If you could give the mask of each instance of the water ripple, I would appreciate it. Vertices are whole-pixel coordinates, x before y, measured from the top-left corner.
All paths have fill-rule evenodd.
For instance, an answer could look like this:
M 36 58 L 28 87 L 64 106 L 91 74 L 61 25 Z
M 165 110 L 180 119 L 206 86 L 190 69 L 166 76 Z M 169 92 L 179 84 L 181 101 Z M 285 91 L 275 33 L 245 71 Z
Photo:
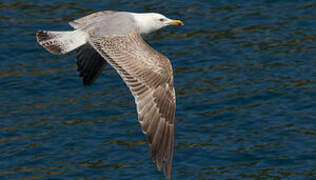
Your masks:
M 177 96 L 176 129 L 176 148 L 173 173 L 173 179 L 315 179 L 315 137 L 316 133 L 315 118 L 315 44 L 315 12 L 316 4 L 312 1 L 287 2 L 283 1 L 185 1 L 179 0 L 165 1 L 125 0 L 100 2 L 96 0 L 88 1 L 11 1 L 5 0 L 0 3 L 0 10 L 5 13 L 0 14 L 0 104 L 0 179 L 149 179 L 164 178 L 151 161 L 149 148 L 138 124 L 134 101 L 128 89 L 114 71 L 109 66 L 92 87 L 84 87 L 76 71 L 74 55 L 64 56 L 54 56 L 43 50 L 36 42 L 35 33 L 38 29 L 59 30 L 69 30 L 68 21 L 99 10 L 111 9 L 141 12 L 160 12 L 172 18 L 182 19 L 185 25 L 181 28 L 167 28 L 145 37 L 153 47 L 169 57 L 174 67 L 175 85 Z

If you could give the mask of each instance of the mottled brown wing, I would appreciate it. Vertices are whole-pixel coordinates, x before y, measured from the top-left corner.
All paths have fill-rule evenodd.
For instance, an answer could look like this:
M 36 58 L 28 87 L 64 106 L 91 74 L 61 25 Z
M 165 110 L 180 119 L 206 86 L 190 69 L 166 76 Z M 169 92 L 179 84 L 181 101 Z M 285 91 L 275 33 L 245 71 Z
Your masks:
M 142 128 L 142 131 L 146 134 L 148 142 L 151 148 L 151 153 L 153 161 L 156 163 L 159 170 L 163 167 L 166 178 L 170 178 L 173 158 L 174 144 L 174 134 L 175 112 L 176 107 L 175 102 L 175 93 L 173 83 L 173 74 L 170 62 L 167 58 L 153 49 L 143 40 L 139 34 L 135 33 L 131 33 L 123 36 L 107 37 L 100 38 L 96 37 L 90 37 L 90 43 L 107 61 L 107 62 L 113 66 L 127 85 L 134 96 L 137 106 L 138 118 Z

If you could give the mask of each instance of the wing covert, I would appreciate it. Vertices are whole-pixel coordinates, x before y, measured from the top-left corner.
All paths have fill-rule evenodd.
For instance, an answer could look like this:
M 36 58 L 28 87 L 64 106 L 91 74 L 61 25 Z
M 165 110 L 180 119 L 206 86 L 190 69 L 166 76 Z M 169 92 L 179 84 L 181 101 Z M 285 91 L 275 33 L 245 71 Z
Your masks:
M 95 37 L 91 37 L 89 42 L 96 50 L 119 74 L 129 88 L 135 99 L 135 102 L 137 106 L 138 118 L 142 128 L 143 133 L 145 133 L 151 149 L 152 160 L 156 163 L 159 170 L 163 167 L 166 178 L 170 178 L 173 158 L 174 146 L 174 134 L 175 112 L 175 93 L 173 83 L 173 74 L 171 65 L 169 60 L 164 56 L 150 47 L 137 33 L 131 33 L 123 36 Z

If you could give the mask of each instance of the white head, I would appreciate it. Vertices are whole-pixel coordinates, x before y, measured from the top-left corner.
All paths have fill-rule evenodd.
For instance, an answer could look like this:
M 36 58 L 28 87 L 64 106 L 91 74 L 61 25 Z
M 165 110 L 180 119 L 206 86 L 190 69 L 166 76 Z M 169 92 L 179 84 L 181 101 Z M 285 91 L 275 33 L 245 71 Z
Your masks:
M 168 18 L 161 14 L 157 13 L 133 13 L 133 15 L 138 27 L 141 34 L 145 34 L 150 33 L 166 26 L 172 25 L 181 26 L 183 25 L 182 21 L 178 20 L 173 20 Z

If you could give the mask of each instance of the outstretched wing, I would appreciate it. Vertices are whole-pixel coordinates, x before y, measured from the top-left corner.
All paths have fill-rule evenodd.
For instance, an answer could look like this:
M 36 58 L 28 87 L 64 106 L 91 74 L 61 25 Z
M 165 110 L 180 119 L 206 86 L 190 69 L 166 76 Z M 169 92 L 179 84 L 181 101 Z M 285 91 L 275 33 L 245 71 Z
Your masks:
M 113 66 L 122 78 L 129 88 L 135 99 L 135 102 L 137 106 L 138 118 L 142 128 L 143 133 L 145 133 L 151 149 L 152 160 L 156 163 L 159 170 L 163 167 L 166 178 L 170 178 L 173 158 L 174 146 L 174 134 L 175 112 L 176 107 L 175 102 L 175 92 L 173 84 L 173 74 L 170 62 L 167 58 L 153 49 L 143 40 L 139 34 L 135 33 L 130 33 L 122 36 L 96 37 L 90 37 L 89 42 L 108 63 Z

